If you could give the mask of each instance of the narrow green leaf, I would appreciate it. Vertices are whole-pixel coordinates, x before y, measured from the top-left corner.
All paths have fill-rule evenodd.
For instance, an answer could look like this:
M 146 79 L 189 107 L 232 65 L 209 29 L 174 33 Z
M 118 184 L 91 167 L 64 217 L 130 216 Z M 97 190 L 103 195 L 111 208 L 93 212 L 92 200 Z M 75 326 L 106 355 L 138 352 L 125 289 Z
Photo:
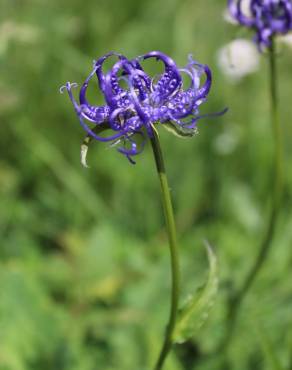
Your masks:
M 204 286 L 199 289 L 194 295 L 190 295 L 182 307 L 179 312 L 177 323 L 174 331 L 173 338 L 173 343 L 183 343 L 195 335 L 207 319 L 214 302 L 215 297 L 218 290 L 218 268 L 217 259 L 210 245 L 206 242 L 205 244 L 207 251 L 209 266 L 209 271 L 208 278 Z
M 170 132 L 176 136 L 180 138 L 185 138 L 192 137 L 198 134 L 198 129 L 196 128 L 192 129 L 188 128 L 185 128 L 173 122 L 166 122 L 168 123 L 163 123 L 162 125 L 166 130 Z

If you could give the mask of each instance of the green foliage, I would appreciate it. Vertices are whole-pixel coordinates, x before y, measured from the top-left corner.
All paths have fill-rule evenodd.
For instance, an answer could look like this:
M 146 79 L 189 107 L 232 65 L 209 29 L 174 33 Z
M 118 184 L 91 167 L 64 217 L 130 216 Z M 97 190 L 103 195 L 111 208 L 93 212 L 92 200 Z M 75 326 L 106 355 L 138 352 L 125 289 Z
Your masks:
M 173 339 L 174 343 L 182 344 L 196 335 L 198 331 L 208 318 L 211 309 L 214 303 L 215 297 L 218 290 L 218 266 L 216 257 L 210 246 L 206 242 L 206 248 L 208 256 L 209 268 L 209 272 L 207 281 L 204 286 L 199 289 L 194 295 L 189 295 L 186 301 L 179 311 L 176 327 L 173 334 Z
M 201 120 L 198 125 L 199 134 L 188 140 L 180 140 L 159 128 L 177 218 L 183 277 L 183 296 L 204 284 L 206 259 L 200 244 L 206 238 L 216 245 L 221 277 L 220 290 L 208 320 L 199 333 L 169 357 L 164 370 L 222 370 L 222 355 L 215 352 L 224 335 L 228 320 L 227 307 L 233 289 L 239 286 L 256 254 L 263 232 L 269 200 L 272 146 L 268 104 L 266 58 L 263 54 L 259 72 L 236 83 L 230 83 L 217 68 L 216 55 L 219 48 L 231 40 L 237 31 L 221 19 L 226 0 L 151 0 L 147 1 L 125 0 L 62 0 L 0 0 L 0 7 L 0 370 L 150 370 L 160 348 L 169 309 L 169 257 L 160 201 L 159 186 L 149 145 L 133 167 L 112 148 L 94 141 L 90 148 L 90 170 L 80 166 L 80 145 L 84 135 L 68 98 L 57 91 L 67 81 L 82 83 L 92 66 L 92 60 L 111 50 L 122 52 L 130 57 L 158 48 L 174 57 L 182 67 L 186 64 L 188 53 L 212 68 L 214 79 L 209 101 L 202 107 L 202 114 L 218 111 L 228 105 L 229 111 L 224 117 Z M 291 368 L 292 339 L 291 334 L 291 254 L 292 232 L 291 199 L 292 173 L 290 169 L 292 129 L 288 118 L 292 116 L 291 93 L 291 51 L 283 49 L 279 58 L 279 76 L 280 106 L 285 142 L 285 201 L 271 255 L 243 306 L 231 346 L 224 356 L 225 370 L 273 369 L 273 361 L 266 356 L 272 352 L 284 369 Z M 260 322 L 268 342 L 254 332 L 255 322 Z M 89 97 L 91 102 L 103 102 L 92 86 Z M 160 71 L 151 66 L 154 74 Z

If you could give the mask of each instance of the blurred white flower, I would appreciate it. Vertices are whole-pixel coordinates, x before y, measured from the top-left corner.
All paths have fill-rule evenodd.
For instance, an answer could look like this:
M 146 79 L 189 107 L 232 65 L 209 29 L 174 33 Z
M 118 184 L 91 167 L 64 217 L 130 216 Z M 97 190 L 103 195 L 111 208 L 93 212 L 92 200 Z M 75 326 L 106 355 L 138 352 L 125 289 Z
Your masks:
M 245 76 L 254 72 L 258 70 L 260 62 L 260 57 L 257 48 L 253 42 L 243 39 L 236 39 L 220 49 L 217 54 L 217 58 L 218 66 L 227 77 L 234 81 L 238 81 Z
M 249 17 L 250 15 L 251 17 L 250 2 L 252 0 L 242 0 L 241 3 L 241 9 L 243 14 Z M 232 17 L 228 8 L 225 8 L 224 12 L 223 13 L 223 17 L 226 22 L 233 24 L 238 24 L 238 21 Z
M 242 134 L 239 127 L 235 125 L 231 126 L 233 127 L 226 127 L 223 132 L 222 132 L 214 139 L 213 144 L 214 149 L 218 154 L 223 155 L 229 155 L 235 151 L 240 141 Z

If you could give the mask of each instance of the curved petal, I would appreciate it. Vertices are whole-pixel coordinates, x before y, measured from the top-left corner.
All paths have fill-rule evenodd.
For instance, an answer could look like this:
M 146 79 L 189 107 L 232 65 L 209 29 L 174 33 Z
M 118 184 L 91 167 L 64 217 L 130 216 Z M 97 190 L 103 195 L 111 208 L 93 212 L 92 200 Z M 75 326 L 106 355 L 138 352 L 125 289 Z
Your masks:
M 81 116 L 82 115 L 77 113 L 81 125 L 84 129 L 84 130 L 96 140 L 103 142 L 107 142 L 115 140 L 123 136 L 125 134 L 122 132 L 120 132 L 114 135 L 108 136 L 110 137 L 103 137 L 96 134 L 95 134 L 93 130 L 92 130 L 87 126 L 83 120 L 83 117 Z
M 136 60 L 132 61 L 126 65 L 126 71 L 123 78 L 125 78 L 126 81 L 129 86 L 129 80 L 134 89 L 138 91 L 139 99 L 142 101 L 146 100 L 149 96 L 149 95 L 151 88 L 151 80 L 147 74 L 144 71 L 140 65 Z
M 200 70 L 201 68 L 202 73 L 205 73 L 206 79 L 203 85 L 197 90 L 196 97 L 198 99 L 205 98 L 208 94 L 211 88 L 212 82 L 212 73 L 210 69 L 207 65 L 203 65 L 199 63 L 194 61 L 194 65 L 199 66 Z
M 228 110 L 228 108 L 225 108 L 225 109 L 219 112 L 213 113 L 209 113 L 202 115 L 197 116 L 193 118 L 189 121 L 188 122 L 184 122 L 174 117 L 172 117 L 172 120 L 181 126 L 188 129 L 194 129 L 196 126 L 198 120 L 209 117 L 216 117 L 224 115 Z
M 143 79 L 145 83 L 148 90 L 150 91 L 151 87 L 151 79 L 144 71 L 140 63 L 139 62 L 139 58 L 137 58 L 132 60 L 131 59 L 131 63 L 135 69 L 143 72 Z
M 129 96 L 138 115 L 144 124 L 147 125 L 149 122 L 150 118 L 147 114 L 143 108 L 142 103 L 142 101 L 141 103 L 138 96 L 136 93 L 134 85 L 134 80 L 135 76 L 129 76 L 129 84 L 130 92 Z
M 102 57 L 98 59 L 95 63 L 96 74 L 99 82 L 99 86 L 102 92 L 104 92 L 104 90 L 105 76 L 103 72 L 102 67 L 104 63 L 109 57 L 114 56 L 118 57 L 121 61 L 121 59 L 126 59 L 122 54 L 113 52 L 109 52 Z
M 148 97 L 150 80 L 146 73 L 143 71 L 142 67 L 138 64 L 136 60 L 132 61 L 126 59 L 122 59 L 116 63 L 105 77 L 105 97 L 109 105 L 113 107 L 121 106 L 126 107 L 128 106 L 130 102 L 128 97 L 129 91 L 122 89 L 118 82 L 122 79 L 126 81 L 129 86 L 129 79 L 131 79 L 131 84 L 135 87 L 133 88 L 139 92 L 139 99 L 144 100 Z M 119 72 L 121 72 L 121 77 L 117 77 Z
M 288 23 L 289 23 L 289 28 L 291 31 L 292 27 L 292 3 L 289 1 L 284 1 L 282 2 L 285 9 L 285 11 Z
M 111 70 L 105 75 L 104 82 L 104 96 L 107 103 L 112 109 L 129 106 L 130 101 L 128 95 L 128 91 L 121 88 L 119 84 L 119 79 L 118 75 L 119 71 L 127 73 L 130 71 L 128 66 L 130 62 L 126 59 L 122 59 L 115 63 Z
M 129 61 L 122 60 L 116 63 L 113 67 L 111 71 L 106 75 L 105 80 L 105 97 L 107 101 L 110 106 L 115 107 L 115 109 L 132 110 L 139 116 L 143 123 L 147 125 L 149 118 L 143 109 L 142 104 L 143 99 L 141 98 L 143 87 L 140 77 L 143 78 L 145 73 L 142 71 L 134 68 Z M 124 70 L 125 74 L 126 72 L 125 80 L 128 85 L 129 89 L 127 90 L 122 90 L 122 93 L 118 94 L 114 94 L 112 86 L 112 81 L 117 78 L 117 74 L 119 70 Z
M 145 60 L 151 58 L 156 58 L 156 60 L 161 60 L 164 64 L 165 70 L 158 81 L 154 86 L 154 90 L 152 96 L 152 98 L 155 104 L 160 104 L 164 101 L 176 91 L 181 87 L 182 82 L 181 77 L 176 64 L 170 57 L 158 51 L 153 51 L 139 57 L 139 59 Z
M 237 0 L 236 10 L 236 14 L 235 18 L 237 19 L 239 23 L 247 27 L 253 27 L 255 23 L 254 19 L 250 18 L 244 14 L 243 10 L 242 9 L 242 1 L 244 0 Z
M 254 24 L 254 20 L 251 18 L 247 17 L 244 13 L 242 9 L 242 0 L 228 0 L 228 6 L 230 13 L 233 17 L 235 19 L 241 24 L 248 27 L 252 27 Z
M 177 119 L 184 118 L 194 113 L 200 104 L 204 102 L 210 90 L 212 82 L 212 74 L 210 68 L 206 65 L 202 65 L 192 60 L 192 64 L 197 66 L 201 69 L 199 73 L 193 68 L 191 64 L 188 65 L 189 71 L 192 77 L 192 83 L 190 88 L 185 91 L 178 93 L 174 100 L 175 104 L 170 106 L 170 110 L 171 116 Z M 206 79 L 204 83 L 201 88 L 194 88 L 198 86 L 198 81 L 197 81 L 200 77 L 202 72 L 206 74 Z
M 271 21 L 271 26 L 275 32 L 284 33 L 288 32 L 291 29 L 292 25 L 292 3 L 289 1 L 284 1 L 280 0 L 278 5 L 279 9 L 278 10 L 279 14 L 278 18 L 273 18 Z M 277 9 L 274 10 L 277 11 Z
M 107 137 L 103 137 L 98 135 L 92 130 L 87 126 L 83 119 L 82 114 L 82 109 L 76 102 L 74 98 L 72 93 L 71 88 L 74 85 L 67 82 L 66 87 L 67 90 L 71 101 L 72 101 L 73 105 L 79 119 L 81 125 L 88 134 L 89 134 L 95 139 L 99 141 L 106 142 L 114 140 L 124 135 L 124 132 L 122 131 L 114 135 Z
M 96 72 L 96 67 L 94 67 L 92 71 L 83 84 L 80 90 L 79 97 L 80 105 L 82 112 L 82 116 L 88 120 L 96 124 L 99 124 L 108 120 L 109 113 L 110 111 L 109 107 L 105 105 L 103 106 L 93 106 L 87 101 L 86 96 L 88 86 L 89 82 Z

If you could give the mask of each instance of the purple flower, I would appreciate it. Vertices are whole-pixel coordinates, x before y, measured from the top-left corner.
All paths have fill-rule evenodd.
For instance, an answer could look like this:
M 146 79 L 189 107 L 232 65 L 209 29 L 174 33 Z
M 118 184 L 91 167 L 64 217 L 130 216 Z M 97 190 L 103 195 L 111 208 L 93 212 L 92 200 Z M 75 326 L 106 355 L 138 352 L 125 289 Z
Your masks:
M 154 51 L 130 60 L 120 54 L 110 52 L 94 62 L 93 69 L 81 87 L 79 94 L 79 103 L 74 99 L 72 89 L 78 84 L 68 82 L 60 88 L 61 93 L 66 89 L 73 104 L 81 125 L 90 136 L 99 141 L 110 142 L 114 145 L 118 145 L 118 151 L 123 154 L 133 163 L 131 157 L 140 153 L 143 149 L 145 141 L 145 134 L 151 137 L 153 133 L 154 125 L 158 123 L 165 124 L 170 122 L 183 130 L 194 130 L 198 120 L 204 116 L 198 116 L 198 108 L 205 101 L 210 90 L 212 78 L 211 72 L 207 65 L 200 64 L 189 57 L 189 62 L 185 68 L 178 68 L 175 62 L 168 56 L 158 51 Z M 96 75 L 100 91 L 104 95 L 105 104 L 100 106 L 92 106 L 87 99 L 87 90 L 90 82 Z M 143 61 L 152 58 L 163 63 L 164 69 L 163 73 L 152 78 L 145 72 L 142 66 Z M 103 70 L 104 62 L 111 57 L 118 59 L 106 74 Z M 182 74 L 188 75 L 190 81 L 189 87 L 184 88 Z M 108 129 L 112 130 L 110 136 L 103 136 L 102 132 Z M 86 122 L 92 123 L 96 127 L 91 129 Z M 142 137 L 142 143 L 138 144 L 138 136 Z M 202 75 L 205 75 L 205 82 L 201 83 Z
M 243 10 L 243 0 L 228 0 L 228 5 L 231 15 L 241 24 L 256 31 L 255 41 L 261 50 L 266 47 L 269 48 L 273 37 L 278 34 L 285 34 L 292 29 L 292 4 L 291 0 L 249 0 L 248 8 L 250 14 L 246 14 Z

